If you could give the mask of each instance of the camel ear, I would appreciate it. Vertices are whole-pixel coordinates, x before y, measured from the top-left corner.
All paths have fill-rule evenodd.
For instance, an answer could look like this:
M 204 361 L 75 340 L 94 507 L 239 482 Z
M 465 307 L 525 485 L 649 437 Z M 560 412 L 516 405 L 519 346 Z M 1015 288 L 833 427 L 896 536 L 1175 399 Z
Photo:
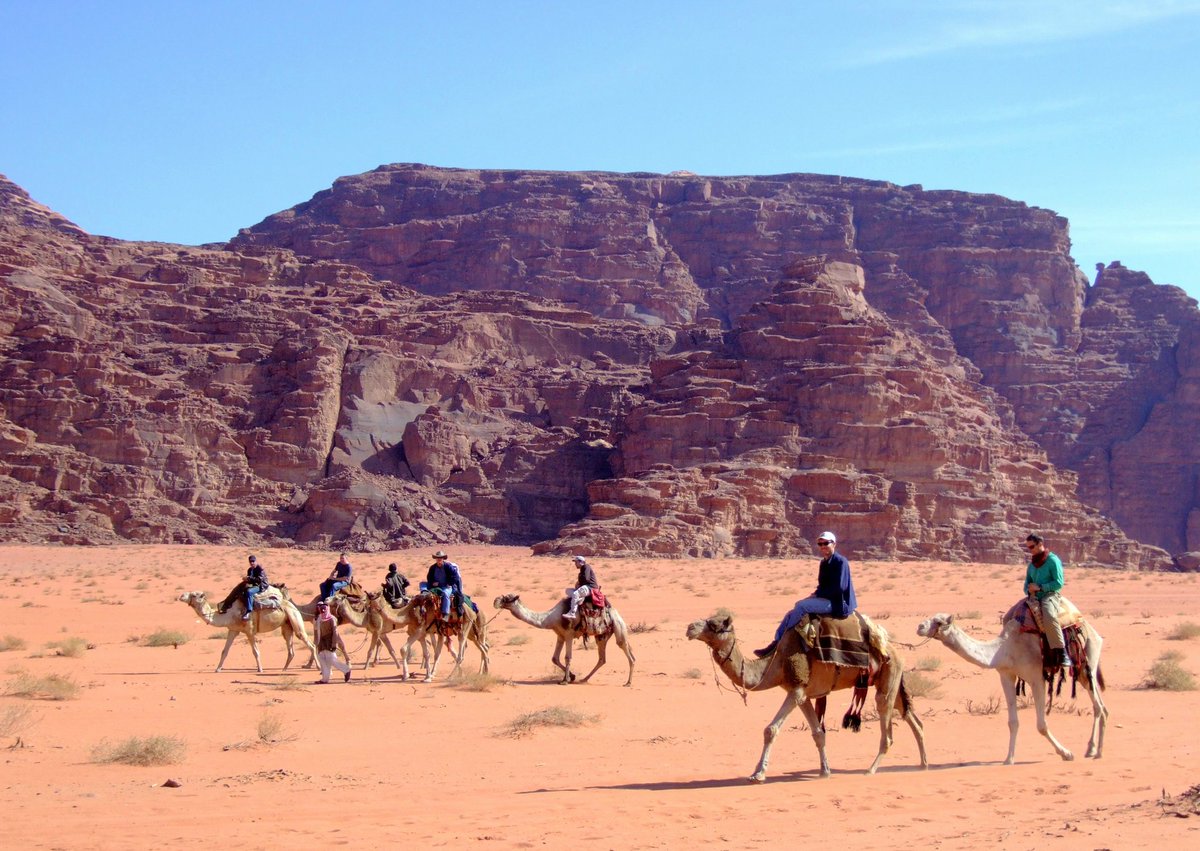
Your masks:
M 951 625 L 954 621 L 954 615 L 952 614 L 947 616 L 946 621 L 946 625 Z

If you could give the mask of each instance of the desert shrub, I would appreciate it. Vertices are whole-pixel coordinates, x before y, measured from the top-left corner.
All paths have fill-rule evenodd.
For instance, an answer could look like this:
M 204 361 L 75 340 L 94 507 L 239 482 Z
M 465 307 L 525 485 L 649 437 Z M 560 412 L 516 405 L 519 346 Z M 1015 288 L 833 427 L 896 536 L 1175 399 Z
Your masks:
M 1166 636 L 1168 640 L 1189 640 L 1200 637 L 1200 625 L 1193 622 L 1184 622 L 1179 624 Z
M 187 643 L 189 639 L 187 635 L 181 631 L 162 629 L 161 628 L 145 637 L 143 642 L 145 646 L 152 647 L 177 646 Z
M 257 738 L 260 743 L 267 745 L 273 744 L 293 738 L 285 734 L 284 722 L 278 715 L 267 712 L 257 722 Z
M 0 639 L 0 652 L 25 649 L 26 643 L 22 638 L 9 634 Z
M 513 634 L 506 642 L 506 645 L 511 646 L 519 646 L 528 643 L 530 640 L 529 636 L 523 633 Z
M 986 701 L 977 702 L 971 699 L 966 699 L 964 703 L 966 711 L 971 715 L 991 715 L 996 714 L 1000 711 L 1002 704 L 1001 699 L 994 695 L 989 697 Z
M 536 729 L 542 727 L 579 727 L 597 720 L 596 716 L 588 716 L 566 707 L 556 706 L 520 715 L 506 726 L 503 731 L 507 735 L 517 738 L 529 735 Z
M 45 645 L 47 649 L 55 650 L 57 655 L 66 657 L 75 658 L 81 657 L 89 647 L 88 643 L 84 639 L 77 637 L 71 637 L 55 642 L 49 642 Z
M 289 675 L 280 677 L 272 683 L 273 688 L 280 690 L 302 690 L 306 687 L 305 684 L 301 683 L 298 677 L 293 675 Z
M 656 631 L 658 628 L 658 624 L 648 624 L 644 621 L 639 621 L 629 626 L 629 630 L 630 634 L 639 634 Z
M 5 694 L 31 699 L 62 700 L 72 699 L 77 696 L 80 686 L 68 676 L 55 674 L 39 677 L 26 672 L 20 672 L 5 686 Z
M 923 698 L 936 698 L 940 695 L 941 684 L 919 671 L 910 671 L 904 675 L 904 682 L 911 696 Z
M 914 665 L 912 670 L 916 671 L 929 672 L 939 669 L 942 663 L 942 658 L 934 656 L 925 656 L 918 660 Z
M 970 610 L 965 612 L 959 613 L 956 617 L 961 620 L 978 620 L 983 616 L 979 610 Z
M 490 674 L 480 673 L 467 673 L 460 670 L 453 677 L 446 681 L 445 686 L 471 692 L 488 692 L 497 686 L 503 684 L 504 680 Z
M 26 706 L 9 706 L 0 711 L 0 738 L 14 736 L 31 726 L 39 719 Z
M 1175 691 L 1188 691 L 1197 689 L 1194 676 L 1179 665 L 1178 654 L 1168 653 L 1162 655 L 1152 666 L 1142 684 L 1142 688 Z
M 702 676 L 702 671 L 698 668 L 691 668 L 681 674 L 682 678 L 693 679 L 700 679 Z
M 114 743 L 103 741 L 94 747 L 92 753 L 92 762 L 106 764 L 117 763 L 140 766 L 164 765 L 180 762 L 186 751 L 186 746 L 183 740 L 176 737 L 164 736 L 153 736 L 145 738 L 132 737 L 122 742 Z

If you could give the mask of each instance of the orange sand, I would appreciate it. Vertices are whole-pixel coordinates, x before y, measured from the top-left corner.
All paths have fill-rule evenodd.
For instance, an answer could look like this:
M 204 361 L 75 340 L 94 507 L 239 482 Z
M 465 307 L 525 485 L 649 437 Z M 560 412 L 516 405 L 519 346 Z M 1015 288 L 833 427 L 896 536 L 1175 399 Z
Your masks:
M 316 686 L 303 649 L 288 673 L 278 633 L 263 638 L 264 674 L 258 675 L 244 638 L 234 644 L 224 673 L 213 673 L 222 643 L 177 597 L 200 588 L 219 600 L 243 572 L 245 550 L 219 547 L 66 548 L 5 546 L 0 583 L 0 637 L 18 636 L 26 647 L 0 653 L 2 694 L 21 672 L 68 675 L 83 687 L 72 701 L 0 697 L 0 721 L 27 709 L 33 724 L 3 736 L 0 794 L 7 848 L 307 848 L 329 845 L 459 848 L 791 848 L 814 840 L 832 848 L 1071 848 L 1200 847 L 1200 819 L 1163 816 L 1155 801 L 1200 783 L 1200 693 L 1138 689 L 1154 658 L 1179 650 L 1184 668 L 1200 672 L 1200 640 L 1167 641 L 1177 624 L 1200 621 L 1200 576 L 1068 570 L 1068 593 L 1106 637 L 1104 667 L 1111 718 L 1103 759 L 1083 760 L 1091 719 L 1085 695 L 1054 710 L 1050 726 L 1077 758 L 1063 763 L 1036 731 L 1032 707 L 1022 711 L 1016 766 L 1001 765 L 1008 744 L 1005 715 L 967 712 L 1001 695 L 997 674 L 972 667 L 936 642 L 905 652 L 907 665 L 941 663 L 926 675 L 941 691 L 916 700 L 926 728 L 931 769 L 920 772 L 913 737 L 903 723 L 877 776 L 865 776 L 879 741 L 874 722 L 858 735 L 832 728 L 827 746 L 834 777 L 820 780 L 813 741 L 795 712 L 775 748 L 766 784 L 747 783 L 761 748 L 762 729 L 782 702 L 782 691 L 742 698 L 716 685 L 708 649 L 683 637 L 686 624 L 726 605 L 748 647 L 764 644 L 781 614 L 814 585 L 816 558 L 794 561 L 635 561 L 596 559 L 600 579 L 629 624 L 651 628 L 632 637 L 638 663 L 632 688 L 624 688 L 626 660 L 613 644 L 607 666 L 586 686 L 555 685 L 549 660 L 554 638 L 502 613 L 491 622 L 493 688 L 474 692 L 448 685 L 445 659 L 437 683 L 402 682 L 392 662 L 361 672 L 364 632 L 341 628 L 357 663 L 352 683 Z M 1023 568 L 1017 555 L 1012 566 L 854 562 L 859 601 L 898 641 L 916 643 L 915 626 L 934 611 L 957 612 L 977 638 L 996 635 L 998 614 L 1018 596 Z M 533 609 L 547 609 L 575 574 L 567 558 L 533 558 L 525 548 L 453 547 L 470 592 L 490 618 L 494 596 L 515 591 Z M 93 746 L 134 736 L 180 736 L 187 744 L 182 763 L 153 767 L 94 764 Z M 271 576 L 306 601 L 336 561 L 336 553 L 258 550 Z M 540 728 L 515 739 L 504 730 L 518 716 L 558 705 L 594 718 L 579 729 Z M 392 559 L 415 581 L 423 576 L 427 552 L 355 556 L 357 576 L 376 588 Z M 141 646 L 137 639 L 162 628 L 181 630 L 192 640 L 176 649 Z M 74 636 L 95 645 L 78 658 L 57 655 L 45 645 Z M 263 717 L 279 719 L 281 740 L 266 746 L 257 741 Z M 850 696 L 831 697 L 828 723 L 836 729 Z M 576 651 L 576 669 L 591 667 L 595 651 Z M 470 647 L 465 668 L 477 671 L 478 654 Z

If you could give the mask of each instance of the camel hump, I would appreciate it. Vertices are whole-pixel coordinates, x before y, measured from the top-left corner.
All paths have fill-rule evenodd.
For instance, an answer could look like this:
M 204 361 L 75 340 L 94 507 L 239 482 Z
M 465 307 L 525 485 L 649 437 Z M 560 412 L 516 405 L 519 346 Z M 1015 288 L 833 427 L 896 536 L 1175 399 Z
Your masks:
M 864 616 L 852 616 L 841 618 L 822 616 L 807 627 L 811 632 L 804 636 L 812 651 L 814 659 L 836 665 L 863 668 L 870 667 L 871 644 L 870 623 Z

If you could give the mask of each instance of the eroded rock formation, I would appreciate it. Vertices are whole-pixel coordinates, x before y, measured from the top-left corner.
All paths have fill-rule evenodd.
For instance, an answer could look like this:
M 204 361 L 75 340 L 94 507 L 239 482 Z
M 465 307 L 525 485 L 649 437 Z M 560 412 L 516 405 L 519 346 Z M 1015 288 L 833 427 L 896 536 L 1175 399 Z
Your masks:
M 126 243 L 88 235 L 0 181 L 0 393 L 0 520 L 9 539 L 254 540 L 375 548 L 467 540 L 538 543 L 538 550 L 675 555 L 807 553 L 807 537 L 830 525 L 859 556 L 1017 560 L 1024 529 L 1045 528 L 1072 562 L 1164 567 L 1167 553 L 1200 549 L 1200 465 L 1195 440 L 1200 313 L 1184 293 L 1113 264 L 1090 286 L 1071 259 L 1065 219 L 1008 199 L 814 175 L 759 177 L 476 171 L 401 165 L 338 180 L 331 189 L 240 233 L 226 248 Z

